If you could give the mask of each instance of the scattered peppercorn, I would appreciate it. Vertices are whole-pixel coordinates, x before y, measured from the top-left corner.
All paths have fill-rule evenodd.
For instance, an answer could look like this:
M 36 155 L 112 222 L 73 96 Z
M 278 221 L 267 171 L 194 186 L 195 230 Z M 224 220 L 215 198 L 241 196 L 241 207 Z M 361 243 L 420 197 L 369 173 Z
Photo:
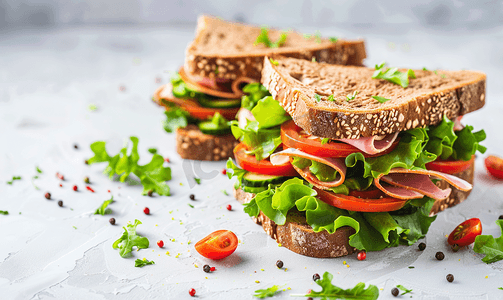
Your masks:
M 320 275 L 317 273 L 316 272 L 313 276 L 313 281 L 315 281 L 315 282 L 320 279 Z
M 64 201 L 60 200 L 59 199 L 58 204 L 61 208 L 63 206 L 63 202 Z
M 89 160 L 85 160 L 84 162 L 87 166 L 89 164 L 88 161 Z
M 396 287 L 391 290 L 391 294 L 395 297 L 397 297 L 399 295 L 399 291 Z
M 126 90 L 126 87 L 121 85 L 119 88 L 120 91 L 123 92 Z
M 56 173 L 56 177 L 60 179 L 60 180 L 64 180 L 64 176 L 58 172 Z
M 305 300 L 313 300 L 313 298 L 311 297 L 309 297 Z
M 503 219 L 503 215 L 500 215 L 498 219 L 501 219 L 499 220 Z
M 77 191 L 78 189 L 77 185 L 74 185 L 73 188 L 74 191 Z
M 281 268 L 279 269 L 283 268 L 284 264 L 281 260 L 278 260 L 276 263 L 277 268 Z
M 146 215 L 149 215 L 150 213 L 150 211 L 148 207 L 145 207 L 143 211 Z
M 170 163 L 170 159 L 168 158 L 163 159 L 166 161 L 164 162 Z
M 74 148 L 77 149 L 78 149 L 78 145 L 76 144 L 74 144 Z
M 444 253 L 440 251 L 435 254 L 435 258 L 440 261 L 444 259 L 445 257 Z
M 446 280 L 449 282 L 453 282 L 454 280 L 454 276 L 452 274 L 448 274 L 446 277 Z
M 196 293 L 195 289 L 191 288 L 189 291 L 189 295 L 193 297 L 194 297 Z
M 115 225 L 116 221 L 115 218 L 110 218 L 109 221 L 111 225 Z
M 418 246 L 418 247 L 420 251 L 424 251 L 426 247 L 426 244 L 424 243 L 420 243 Z
M 58 185 L 61 187 L 63 187 L 63 185 L 61 184 Z
M 221 171 L 223 175 L 226 175 L 227 171 L 225 168 L 223 169 L 221 170 L 223 171 Z
M 48 191 L 46 194 L 45 192 L 45 198 L 47 199 L 51 199 L 51 195 Z
M 357 259 L 361 261 L 366 259 L 366 251 L 360 251 L 357 256 Z
M 84 182 L 87 184 L 91 183 L 90 182 L 89 176 L 88 178 L 87 176 L 84 178 Z
M 147 194 L 149 197 L 152 197 L 153 193 L 152 189 L 151 191 L 150 189 Z
M 451 246 L 452 251 L 454 252 L 458 252 L 460 248 L 461 247 L 457 244 L 455 244 Z
M 207 273 L 210 273 L 210 269 L 211 269 L 209 265 L 207 265 L 207 264 L 203 266 L 203 271 Z
M 195 200 L 195 195 L 194 194 L 190 194 L 189 196 L 190 200 Z
M 230 204 L 226 206 L 226 209 L 229 211 L 233 210 L 232 209 L 232 207 Z
M 157 243 L 158 247 L 162 248 L 164 246 L 164 242 L 161 240 L 157 241 Z

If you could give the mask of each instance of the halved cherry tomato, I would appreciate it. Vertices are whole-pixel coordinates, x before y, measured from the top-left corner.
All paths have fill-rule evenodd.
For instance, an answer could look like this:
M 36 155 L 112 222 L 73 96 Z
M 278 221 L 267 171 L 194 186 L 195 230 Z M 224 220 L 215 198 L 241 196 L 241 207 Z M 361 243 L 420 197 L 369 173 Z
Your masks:
M 489 173 L 493 176 L 499 179 L 503 179 L 503 159 L 497 156 L 491 155 L 485 159 L 485 165 Z
M 438 159 L 432 162 L 426 164 L 426 169 L 440 172 L 448 174 L 454 174 L 462 172 L 470 168 L 475 158 L 474 154 L 471 159 L 467 161 L 459 160 L 453 161 L 455 160 L 444 160 Z
M 458 225 L 451 233 L 448 238 L 448 244 L 452 245 L 456 244 L 461 247 L 466 246 L 472 244 L 475 240 L 476 236 L 480 235 L 482 232 L 482 228 L 481 221 L 477 218 L 473 218 L 465 221 Z
M 207 236 L 196 243 L 195 248 L 198 253 L 207 258 L 216 260 L 218 259 L 222 259 L 232 254 L 236 249 L 238 245 L 238 239 L 236 235 L 231 231 L 227 230 L 217 230 Z
M 210 108 L 202 107 L 196 100 L 192 99 L 183 99 L 172 97 L 174 98 L 164 99 L 162 100 L 167 101 L 177 104 L 189 112 L 191 116 L 197 119 L 204 120 L 214 116 L 215 113 L 218 112 L 225 118 L 228 120 L 234 120 L 237 113 L 240 108 Z
M 318 194 L 319 199 L 328 204 L 335 207 L 343 209 L 352 211 L 365 212 L 385 212 L 394 211 L 399 209 L 403 207 L 408 201 L 389 197 L 385 197 L 377 199 L 365 199 L 359 198 L 352 196 L 348 196 L 341 194 L 336 194 L 330 191 L 322 190 L 314 187 Z
M 297 176 L 298 174 L 293 167 L 290 162 L 280 165 L 274 165 L 267 159 L 259 161 L 254 156 L 246 154 L 246 145 L 243 143 L 239 143 L 234 149 L 234 155 L 237 162 L 244 170 L 251 172 L 268 175 L 285 176 Z
M 353 153 L 362 152 L 362 151 L 355 147 L 341 142 L 334 142 L 325 144 L 321 144 L 318 138 L 313 139 L 307 138 L 305 134 L 301 134 L 302 129 L 295 124 L 293 120 L 289 120 L 281 125 L 281 136 L 282 142 L 285 146 L 285 148 L 296 148 L 306 153 L 321 157 L 325 157 L 344 158 Z M 364 154 L 365 157 L 381 156 L 390 152 L 398 145 L 399 139 L 396 139 L 390 148 L 376 155 L 370 155 Z

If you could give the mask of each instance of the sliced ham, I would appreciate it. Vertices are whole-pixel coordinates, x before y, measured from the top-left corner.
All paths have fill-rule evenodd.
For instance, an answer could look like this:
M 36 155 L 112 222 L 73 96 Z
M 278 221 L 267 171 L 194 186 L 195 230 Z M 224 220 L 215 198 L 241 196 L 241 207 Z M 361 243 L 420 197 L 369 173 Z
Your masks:
M 382 175 L 375 179 L 374 182 L 375 186 L 390 196 L 401 199 L 413 199 L 418 198 L 413 194 L 407 194 L 404 190 L 412 191 L 432 198 L 436 200 L 441 200 L 447 198 L 451 192 L 450 188 L 443 190 L 439 188 L 431 181 L 430 177 L 438 179 L 444 180 L 456 188 L 464 191 L 468 191 L 472 189 L 472 185 L 466 181 L 452 175 L 430 170 L 409 170 L 401 168 L 395 168 L 390 170 L 389 175 Z M 381 181 L 388 183 L 393 186 L 382 185 Z
M 454 120 L 454 124 L 453 129 L 455 131 L 459 131 L 463 129 L 464 129 L 464 125 L 461 122 L 461 120 L 463 116 L 459 116 Z
M 367 154 L 372 155 L 380 153 L 390 148 L 398 136 L 398 131 L 396 133 L 384 136 L 381 140 L 378 136 L 367 137 L 363 137 L 358 139 L 337 139 L 336 141 L 344 142 L 345 143 L 351 145 Z
M 337 187 L 343 183 L 345 179 L 346 170 L 346 166 L 344 160 L 340 158 L 329 158 L 319 157 L 309 154 L 297 149 L 293 148 L 289 148 L 282 151 L 275 153 L 271 155 L 270 160 L 273 165 L 279 165 L 284 164 L 289 161 L 291 157 L 298 157 L 307 159 L 319 162 L 328 166 L 336 170 L 337 172 L 336 178 L 334 181 L 326 182 L 321 181 L 309 170 L 309 166 L 303 169 L 299 169 L 294 164 L 294 167 L 301 176 L 316 187 L 320 189 L 328 190 L 333 187 Z

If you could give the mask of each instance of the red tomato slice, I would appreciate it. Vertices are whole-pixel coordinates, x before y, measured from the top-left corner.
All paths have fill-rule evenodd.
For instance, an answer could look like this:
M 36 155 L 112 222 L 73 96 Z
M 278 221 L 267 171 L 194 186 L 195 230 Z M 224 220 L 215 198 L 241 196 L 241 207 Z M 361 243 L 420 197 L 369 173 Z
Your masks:
M 469 169 L 475 158 L 474 154 L 471 159 L 469 161 L 457 160 L 458 161 L 450 160 L 444 160 L 438 159 L 432 162 L 426 164 L 426 169 L 441 172 L 447 174 L 454 174 L 462 172 L 468 169 Z
M 456 244 L 461 247 L 466 246 L 472 244 L 475 240 L 476 236 L 480 235 L 482 232 L 482 228 L 481 221 L 477 218 L 473 218 L 465 221 L 457 226 L 451 233 L 448 238 L 448 244 L 452 245 Z
M 180 106 L 189 112 L 191 116 L 197 119 L 204 120 L 214 116 L 215 113 L 218 112 L 225 118 L 228 120 L 234 120 L 237 113 L 240 108 L 210 108 L 202 107 L 196 100 L 192 99 L 181 99 L 173 97 L 168 99 L 162 99 L 176 104 Z
M 485 159 L 485 165 L 489 173 L 493 176 L 499 179 L 503 179 L 503 159 L 497 156 L 491 155 Z
M 380 190 L 376 188 L 372 189 L 373 188 L 369 188 L 369 189 L 364 191 L 350 190 L 349 195 L 354 197 L 366 199 L 377 199 L 381 197 L 386 197 L 386 194 Z
M 231 231 L 227 230 L 217 230 L 207 236 L 196 243 L 195 248 L 198 253 L 207 258 L 216 260 L 224 258 L 232 254 L 236 249 L 238 245 L 238 239 L 236 235 Z
M 395 140 L 391 147 L 385 151 L 375 155 L 367 155 L 357 148 L 351 145 L 340 142 L 335 142 L 324 144 L 322 145 L 319 139 L 311 139 L 300 133 L 302 129 L 295 124 L 292 119 L 281 125 L 281 136 L 282 142 L 285 146 L 285 148 L 296 148 L 306 153 L 321 157 L 325 157 L 344 158 L 353 153 L 358 152 L 362 152 L 365 157 L 370 157 L 381 156 L 390 152 L 398 145 L 399 139 Z
M 260 161 L 258 161 L 254 156 L 246 154 L 247 146 L 243 143 L 239 143 L 234 149 L 234 155 L 237 162 L 239 166 L 245 170 L 251 172 L 268 175 L 285 176 L 297 176 L 298 174 L 293 167 L 290 162 L 280 165 L 273 165 L 268 158 Z
M 318 194 L 318 198 L 324 202 L 332 206 L 343 209 L 352 211 L 365 212 L 385 212 L 394 211 L 399 209 L 403 207 L 408 201 L 389 197 L 385 197 L 377 199 L 365 199 L 359 198 L 352 196 L 348 196 L 341 194 L 336 194 L 332 192 L 319 189 L 314 187 Z

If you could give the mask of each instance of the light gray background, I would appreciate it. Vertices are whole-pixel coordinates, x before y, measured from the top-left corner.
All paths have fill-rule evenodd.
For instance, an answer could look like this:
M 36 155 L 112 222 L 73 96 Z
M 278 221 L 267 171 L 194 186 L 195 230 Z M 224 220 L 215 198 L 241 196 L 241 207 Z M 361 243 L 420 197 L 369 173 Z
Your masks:
M 169 74 L 182 64 L 186 44 L 192 40 L 197 14 L 204 12 L 230 19 L 238 19 L 313 33 L 318 29 L 323 35 L 350 38 L 365 37 L 369 66 L 384 60 L 393 66 L 436 69 L 476 69 L 487 73 L 487 103 L 484 108 L 463 118 L 466 123 L 486 130 L 489 153 L 503 153 L 502 123 L 503 39 L 501 1 L 415 1 L 413 6 L 406 1 L 335 1 L 331 2 L 247 1 L 19 1 L 0 1 L 0 210 L 8 210 L 11 215 L 0 217 L 0 299 L 189 299 L 188 288 L 195 288 L 200 299 L 251 299 L 254 290 L 277 284 L 292 288 L 277 297 L 290 300 L 289 293 L 303 293 L 315 286 L 311 279 L 313 273 L 333 272 L 335 284 L 347 289 L 362 281 L 382 288 L 380 299 L 392 299 L 389 290 L 398 283 L 413 289 L 413 299 L 502 299 L 503 261 L 488 266 L 469 248 L 454 254 L 447 249 L 445 235 L 466 218 L 480 217 L 485 234 L 500 235 L 493 221 L 503 212 L 503 185 L 486 174 L 483 164 L 484 155 L 478 155 L 475 187 L 468 201 L 439 215 L 425 240 L 428 249 L 420 253 L 416 247 L 400 247 L 369 254 L 367 260 L 359 263 L 354 256 L 335 259 L 315 259 L 300 256 L 280 247 L 250 220 L 231 196 L 225 196 L 220 190 L 231 192 L 232 183 L 218 172 L 225 166 L 223 162 L 201 163 L 179 160 L 174 149 L 174 136 L 164 132 L 160 124 L 164 117 L 162 110 L 149 100 L 155 88 L 168 81 Z M 173 175 L 171 197 L 142 197 L 140 186 L 129 186 L 110 181 L 102 173 L 103 165 L 84 166 L 83 160 L 91 155 L 88 145 L 97 140 L 106 140 L 112 153 L 131 135 L 140 137 L 141 164 L 149 159 L 147 148 L 154 147 L 171 160 Z M 151 248 L 134 253 L 135 258 L 151 258 L 157 264 L 140 269 L 133 267 L 133 259 L 122 259 L 110 245 L 122 234 L 121 226 L 136 218 L 144 222 L 137 230 L 150 239 Z M 194 251 L 193 244 L 211 231 L 223 228 L 233 230 L 241 241 L 236 253 L 221 262 L 209 262 Z M 91 214 L 109 196 L 108 189 L 114 194 L 113 214 L 104 217 Z M 34 183 L 42 189 L 37 191 L 30 181 L 36 165 L 45 172 Z M 95 193 L 84 191 L 83 176 L 90 176 Z M 217 273 L 205 274 L 201 268 L 206 263 L 217 266 Z M 58 171 L 67 177 L 62 189 L 54 175 Z M 284 260 L 287 271 L 277 270 L 274 264 L 278 258 Z M 440 263 L 433 258 L 436 251 L 446 252 L 446 259 Z M 10 186 L 4 183 L 15 174 L 24 178 Z M 455 283 L 449 284 L 444 278 L 449 273 L 455 274 Z M 165 249 L 159 249 L 154 243 L 159 239 L 165 240 Z M 194 185 L 193 176 L 203 177 L 202 185 Z M 49 190 L 55 200 L 48 201 L 42 195 Z M 146 217 L 141 210 L 147 205 L 153 214 Z M 108 222 L 110 216 L 117 218 L 117 226 L 111 226 Z M 88 111 L 89 104 L 97 104 L 98 111 Z M 190 193 L 196 194 L 197 202 L 187 200 Z M 78 184 L 80 192 L 71 191 L 72 184 Z M 224 208 L 227 204 L 234 205 L 231 213 Z M 65 205 L 61 209 L 55 202 L 61 199 Z M 79 151 L 73 148 L 74 143 L 81 145 Z

